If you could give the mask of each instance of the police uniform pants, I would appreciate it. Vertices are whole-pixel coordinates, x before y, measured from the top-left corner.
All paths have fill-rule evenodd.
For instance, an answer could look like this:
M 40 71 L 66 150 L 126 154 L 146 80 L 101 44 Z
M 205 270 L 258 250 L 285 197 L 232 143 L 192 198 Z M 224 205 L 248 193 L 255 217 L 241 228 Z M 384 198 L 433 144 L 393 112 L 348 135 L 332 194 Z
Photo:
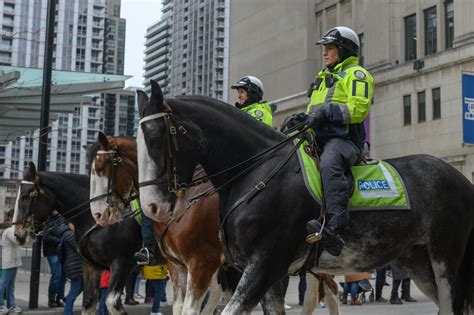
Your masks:
M 349 227 L 349 215 L 348 211 L 349 189 L 349 183 L 346 174 L 350 169 L 350 167 L 356 163 L 362 154 L 362 149 L 349 140 L 337 138 L 333 138 L 325 144 L 321 156 L 320 169 L 323 186 L 329 224 L 332 228 L 343 230 Z

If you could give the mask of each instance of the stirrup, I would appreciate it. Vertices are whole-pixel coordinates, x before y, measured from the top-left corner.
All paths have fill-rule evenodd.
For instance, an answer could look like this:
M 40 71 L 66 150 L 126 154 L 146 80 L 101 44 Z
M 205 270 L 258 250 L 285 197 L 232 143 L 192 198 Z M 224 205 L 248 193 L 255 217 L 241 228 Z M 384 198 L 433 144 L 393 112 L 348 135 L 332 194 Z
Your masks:
M 137 263 L 137 265 L 141 266 L 144 265 L 149 265 L 150 263 L 150 252 L 147 247 L 143 247 L 140 251 L 134 254 L 134 258 L 136 259 Z
M 306 236 L 306 242 L 310 244 L 312 244 L 321 240 L 322 238 L 322 234 L 325 226 L 326 220 L 324 215 L 323 217 L 323 222 L 319 231 L 312 233 Z

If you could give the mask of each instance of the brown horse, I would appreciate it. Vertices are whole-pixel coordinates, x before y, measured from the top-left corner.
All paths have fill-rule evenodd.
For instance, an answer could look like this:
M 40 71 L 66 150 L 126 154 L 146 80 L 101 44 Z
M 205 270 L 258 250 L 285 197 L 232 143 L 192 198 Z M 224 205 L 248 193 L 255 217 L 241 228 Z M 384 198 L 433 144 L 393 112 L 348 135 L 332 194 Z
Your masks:
M 167 259 L 174 288 L 174 295 L 173 314 L 199 314 L 202 302 L 209 287 L 211 286 L 211 293 L 205 308 L 201 313 L 212 314 L 220 298 L 221 293 L 217 284 L 217 271 L 224 261 L 223 251 L 218 236 L 218 223 L 219 203 L 218 194 L 213 194 L 201 199 L 195 203 L 189 204 L 188 200 L 213 188 L 212 183 L 208 182 L 188 189 L 178 200 L 171 211 L 165 215 L 151 217 L 154 222 L 155 233 L 163 253 Z M 91 168 L 91 199 L 100 195 L 109 194 L 108 200 L 116 205 L 123 206 L 123 200 L 128 200 L 137 188 L 137 161 L 136 144 L 134 140 L 122 138 L 115 138 L 99 133 L 98 140 L 94 146 L 90 149 L 89 154 L 95 158 Z M 324 275 L 320 277 L 309 278 L 302 314 L 311 314 L 319 300 L 325 297 L 331 315 L 338 315 L 337 286 L 331 276 Z M 112 224 L 125 215 L 106 202 L 105 199 L 91 202 L 91 209 L 93 216 L 100 225 Z M 205 176 L 204 170 L 198 166 L 194 174 L 195 179 Z

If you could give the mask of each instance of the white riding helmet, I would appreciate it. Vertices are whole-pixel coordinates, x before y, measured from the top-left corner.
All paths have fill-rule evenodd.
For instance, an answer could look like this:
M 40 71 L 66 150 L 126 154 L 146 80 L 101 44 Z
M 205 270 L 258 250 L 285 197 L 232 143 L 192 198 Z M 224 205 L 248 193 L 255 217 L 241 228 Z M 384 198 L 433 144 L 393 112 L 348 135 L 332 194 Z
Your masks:
M 358 35 L 350 28 L 343 26 L 338 26 L 328 30 L 322 38 L 316 43 L 324 45 L 328 44 L 332 44 L 343 47 L 351 51 L 358 53 L 360 47 L 360 43 Z
M 237 82 L 230 87 L 233 89 L 237 89 L 242 88 L 248 91 L 252 91 L 254 92 L 261 97 L 263 97 L 264 89 L 263 84 L 261 80 L 254 76 L 247 76 L 240 78 Z

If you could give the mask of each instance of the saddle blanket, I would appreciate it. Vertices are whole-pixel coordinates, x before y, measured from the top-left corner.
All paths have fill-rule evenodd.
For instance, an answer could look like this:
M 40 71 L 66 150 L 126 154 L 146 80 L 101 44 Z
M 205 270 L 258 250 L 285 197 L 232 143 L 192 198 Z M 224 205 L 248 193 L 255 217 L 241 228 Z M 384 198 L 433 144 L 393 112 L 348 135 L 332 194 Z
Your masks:
M 388 163 L 377 159 L 376 163 L 368 165 L 354 165 L 351 170 L 354 180 L 354 190 L 349 200 L 349 210 L 374 210 L 378 209 L 389 210 L 410 210 L 410 205 L 406 189 L 402 179 L 396 170 Z M 320 173 L 313 158 L 305 152 L 304 147 L 308 144 L 305 142 L 298 148 L 298 156 L 305 184 L 309 192 L 318 203 L 321 204 L 322 192 Z

